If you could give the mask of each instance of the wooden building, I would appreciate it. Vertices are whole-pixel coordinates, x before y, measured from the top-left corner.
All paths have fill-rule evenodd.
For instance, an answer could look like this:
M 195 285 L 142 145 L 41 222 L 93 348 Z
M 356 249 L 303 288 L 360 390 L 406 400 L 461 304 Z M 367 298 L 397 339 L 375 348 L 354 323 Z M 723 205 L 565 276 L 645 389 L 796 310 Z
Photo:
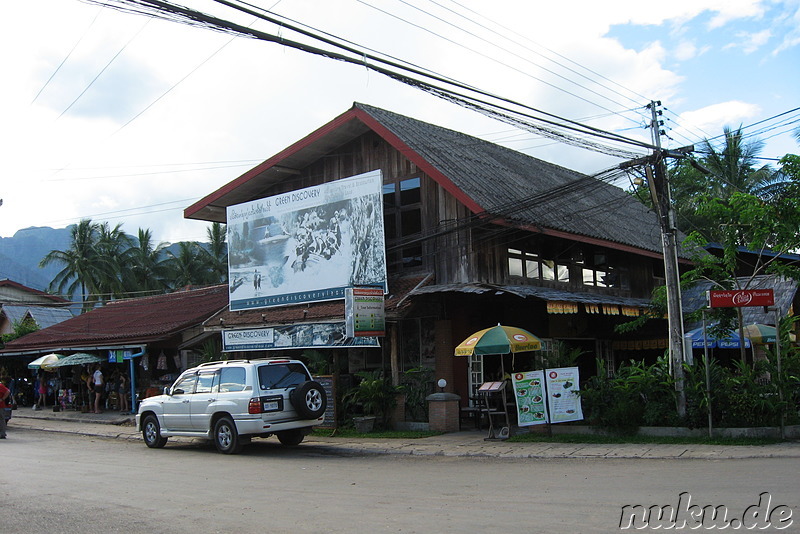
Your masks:
M 544 355 L 567 351 L 577 354 L 583 379 L 597 372 L 597 357 L 611 366 L 620 359 L 657 357 L 667 348 L 666 321 L 651 321 L 650 329 L 627 335 L 615 333 L 614 326 L 640 314 L 647 306 L 653 288 L 664 283 L 659 226 L 654 214 L 624 191 L 603 181 L 458 132 L 357 102 L 348 111 L 184 210 L 187 218 L 226 223 L 226 207 L 371 171 L 382 170 L 384 218 L 389 284 L 386 306 L 388 330 L 380 348 L 336 349 L 338 357 L 346 356 L 351 371 L 381 367 L 391 370 L 395 378 L 406 369 L 422 366 L 435 368 L 435 377 L 447 379 L 447 389 L 466 398 L 475 387 L 498 372 L 499 357 L 454 358 L 453 348 L 471 333 L 500 323 L 525 328 L 544 340 L 544 351 L 510 358 L 505 369 L 526 370 Z M 340 301 L 242 311 L 225 310 L 205 323 L 208 330 L 305 323 L 344 316 L 344 306 Z

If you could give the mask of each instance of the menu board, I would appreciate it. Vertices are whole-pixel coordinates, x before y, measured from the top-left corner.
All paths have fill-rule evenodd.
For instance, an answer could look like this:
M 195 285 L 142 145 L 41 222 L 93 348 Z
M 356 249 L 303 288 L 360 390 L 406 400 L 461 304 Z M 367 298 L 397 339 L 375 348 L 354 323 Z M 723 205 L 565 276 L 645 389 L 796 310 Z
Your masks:
M 547 390 L 548 408 L 551 422 L 555 423 L 582 420 L 583 416 L 579 391 L 579 376 L 577 367 L 546 369 L 545 371 Z
M 518 372 L 513 374 L 512 378 L 513 388 L 516 399 L 518 422 L 518 426 L 528 426 L 546 423 L 548 422 L 545 406 L 544 372 L 540 370 L 536 371 Z
M 334 377 L 329 375 L 324 376 L 317 376 L 313 377 L 314 380 L 321 384 L 326 393 L 327 399 L 324 422 L 316 426 L 322 428 L 337 428 L 336 406 L 335 399 L 335 384 Z
M 582 420 L 583 416 L 579 391 L 579 376 L 577 367 L 520 372 L 513 373 L 512 380 L 517 407 L 518 426 L 528 426 L 546 423 L 555 423 Z

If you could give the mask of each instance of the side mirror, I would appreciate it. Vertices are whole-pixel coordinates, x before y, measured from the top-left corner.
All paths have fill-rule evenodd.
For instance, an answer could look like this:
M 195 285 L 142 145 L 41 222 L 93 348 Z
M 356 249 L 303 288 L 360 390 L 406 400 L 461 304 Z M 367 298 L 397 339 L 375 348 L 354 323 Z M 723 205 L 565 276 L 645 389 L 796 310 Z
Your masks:
M 169 389 L 170 388 L 165 386 L 163 389 L 163 394 L 169 396 L 170 394 Z

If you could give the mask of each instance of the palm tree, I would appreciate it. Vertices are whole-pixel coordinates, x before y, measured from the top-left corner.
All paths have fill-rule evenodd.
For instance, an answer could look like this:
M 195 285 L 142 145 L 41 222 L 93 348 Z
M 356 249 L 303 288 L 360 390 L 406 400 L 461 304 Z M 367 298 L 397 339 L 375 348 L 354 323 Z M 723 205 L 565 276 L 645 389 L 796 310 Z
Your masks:
M 203 260 L 203 252 L 201 246 L 196 242 L 179 242 L 177 254 L 168 249 L 166 253 L 167 258 L 165 262 L 169 269 L 172 289 L 175 289 L 186 286 L 193 285 L 205 285 L 209 283 L 210 275 L 210 269 Z
M 44 267 L 52 263 L 60 263 L 64 265 L 63 269 L 54 277 L 49 286 L 49 291 L 69 296 L 79 293 L 81 297 L 84 311 L 92 308 L 97 299 L 100 285 L 98 278 L 103 260 L 98 254 L 97 245 L 100 226 L 89 219 L 84 219 L 71 228 L 71 242 L 69 247 L 66 251 L 54 250 L 48 253 L 40 262 L 40 267 Z
M 125 287 L 124 280 L 129 277 L 129 264 L 124 259 L 127 252 L 133 245 L 132 238 L 123 231 L 121 223 L 112 228 L 105 222 L 98 225 L 98 237 L 96 247 L 99 257 L 97 274 L 101 300 L 124 297 L 125 293 Z
M 124 261 L 128 265 L 127 272 L 128 278 L 124 280 L 126 288 L 131 292 L 139 292 L 162 291 L 168 288 L 169 271 L 164 253 L 167 244 L 161 243 L 155 246 L 153 245 L 152 232 L 148 229 L 138 228 L 138 241 L 125 252 Z
M 712 172 L 708 180 L 709 188 L 707 192 L 712 196 L 727 200 L 736 192 L 747 193 L 767 200 L 779 194 L 785 185 L 785 180 L 773 169 L 769 165 L 758 166 L 757 159 L 765 144 L 760 141 L 754 141 L 746 142 L 741 126 L 736 131 L 728 127 L 723 128 L 725 143 L 719 152 L 708 139 L 703 142 L 701 151 L 707 153 L 702 164 Z
M 724 144 L 719 148 L 707 139 L 701 143 L 699 153 L 704 154 L 700 162 L 710 173 L 705 175 L 687 160 L 681 160 L 670 169 L 670 186 L 678 227 L 687 234 L 698 230 L 710 241 L 721 241 L 723 228 L 720 223 L 725 221 L 711 220 L 700 212 L 699 208 L 708 198 L 727 203 L 735 193 L 743 193 L 755 196 L 766 202 L 779 202 L 787 192 L 791 181 L 783 174 L 766 165 L 759 165 L 758 156 L 763 148 L 763 142 L 746 140 L 741 127 L 736 130 L 724 127 Z
M 201 250 L 203 251 L 205 260 L 211 272 L 212 278 L 208 281 L 211 283 L 224 283 L 227 279 L 228 258 L 227 251 L 225 226 L 215 221 L 211 226 L 207 228 L 207 235 L 209 240 L 209 244 L 208 248 L 202 247 Z

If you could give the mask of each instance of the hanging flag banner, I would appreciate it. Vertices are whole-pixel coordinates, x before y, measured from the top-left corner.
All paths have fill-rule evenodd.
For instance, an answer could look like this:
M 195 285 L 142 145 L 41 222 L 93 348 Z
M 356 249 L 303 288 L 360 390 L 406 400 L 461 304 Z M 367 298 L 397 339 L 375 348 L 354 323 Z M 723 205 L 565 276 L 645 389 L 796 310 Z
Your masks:
M 577 367 L 545 369 L 545 376 L 547 391 L 548 409 L 550 417 L 550 422 L 555 423 L 582 420 L 583 418 L 581 401 L 579 393 L 579 372 Z
M 547 413 L 545 405 L 544 372 L 540 370 L 537 371 L 518 372 L 513 374 L 512 379 L 513 388 L 515 395 L 517 408 L 518 426 L 530 426 L 540 424 L 548 423 Z
M 383 216 L 382 175 L 379 170 L 232 206 L 227 207 L 227 239 L 228 243 L 230 310 L 241 310 L 328 300 L 344 299 L 345 288 L 357 286 L 378 286 L 386 289 L 386 264 Z

